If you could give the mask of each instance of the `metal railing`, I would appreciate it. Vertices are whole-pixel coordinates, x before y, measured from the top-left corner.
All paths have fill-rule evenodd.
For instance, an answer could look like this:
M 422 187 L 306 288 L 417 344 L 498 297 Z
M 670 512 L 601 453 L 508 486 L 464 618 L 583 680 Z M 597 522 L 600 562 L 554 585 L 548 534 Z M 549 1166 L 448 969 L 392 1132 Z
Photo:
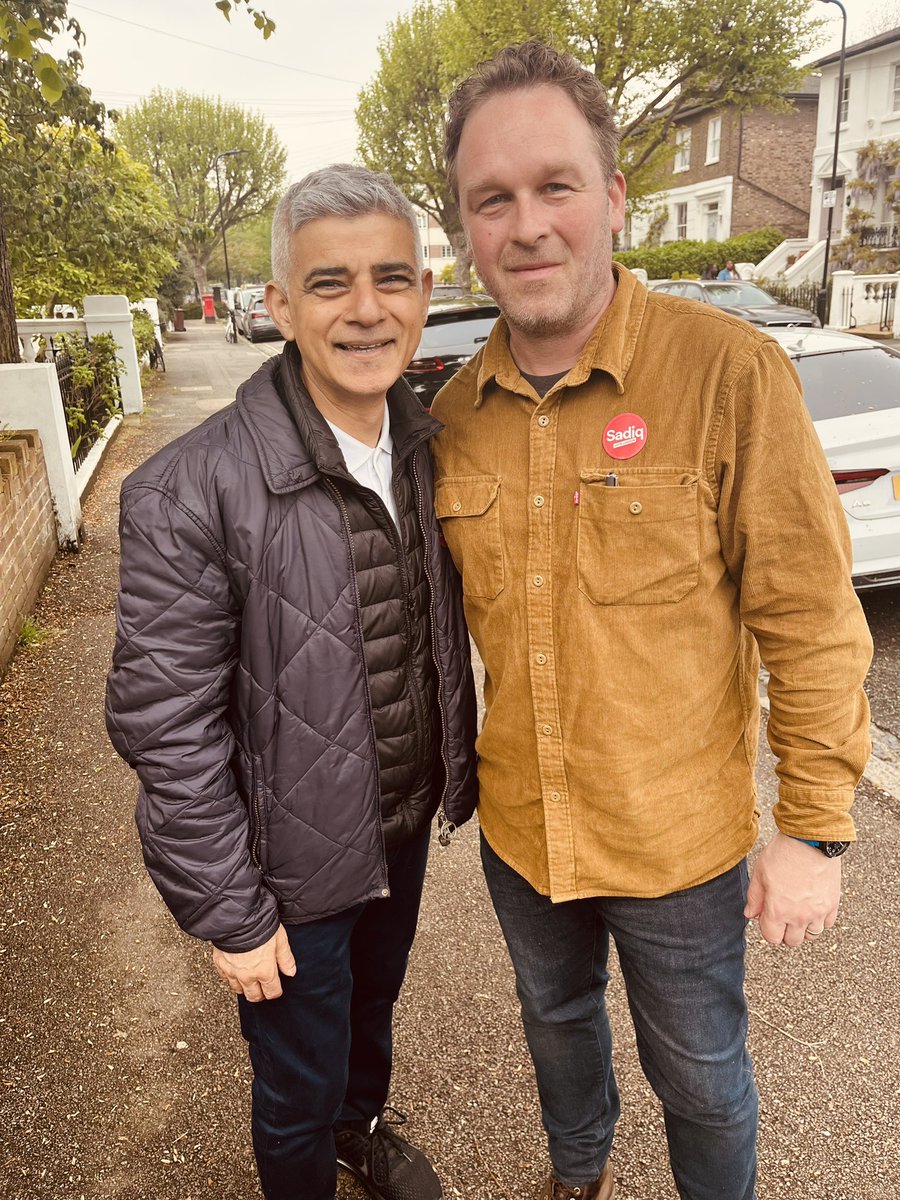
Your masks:
M 859 232 L 860 246 L 876 249 L 892 249 L 900 247 L 900 225 L 893 223 L 884 223 L 863 226 Z
M 812 280 L 793 285 L 765 280 L 760 283 L 765 291 L 774 297 L 781 303 L 805 309 L 813 313 L 817 313 L 817 305 L 819 290 L 819 284 Z
M 74 468 L 76 472 L 89 455 L 91 449 L 103 435 L 112 416 L 108 400 L 96 385 L 85 386 L 77 383 L 75 377 L 75 364 L 66 344 L 67 340 L 80 339 L 86 347 L 91 346 L 87 336 L 77 332 L 63 334 L 45 334 L 36 357 L 55 366 L 59 384 Z M 116 388 L 118 396 L 115 412 L 122 412 L 121 388 L 116 374 Z

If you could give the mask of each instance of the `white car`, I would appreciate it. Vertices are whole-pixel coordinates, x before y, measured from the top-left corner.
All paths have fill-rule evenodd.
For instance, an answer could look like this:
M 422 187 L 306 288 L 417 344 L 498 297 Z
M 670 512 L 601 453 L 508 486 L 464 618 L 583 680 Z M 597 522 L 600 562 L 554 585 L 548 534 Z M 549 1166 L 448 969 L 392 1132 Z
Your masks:
M 847 517 L 853 549 L 853 583 L 857 590 L 900 585 L 900 353 L 888 346 L 856 335 L 816 329 L 765 331 L 777 341 L 792 360 L 803 383 L 806 404 L 826 454 Z

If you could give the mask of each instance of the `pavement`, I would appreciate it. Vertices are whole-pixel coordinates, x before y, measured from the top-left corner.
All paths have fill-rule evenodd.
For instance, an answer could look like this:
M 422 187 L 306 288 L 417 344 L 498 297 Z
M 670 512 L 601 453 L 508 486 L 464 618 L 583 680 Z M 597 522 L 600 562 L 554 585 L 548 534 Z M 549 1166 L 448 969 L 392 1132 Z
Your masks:
M 86 538 L 80 554 L 58 556 L 36 612 L 45 640 L 16 656 L 0 691 L 0 1044 L 2 1048 L 0 1191 L 1 1200 L 248 1200 L 259 1195 L 248 1134 L 249 1070 L 232 1000 L 210 967 L 208 948 L 179 933 L 144 872 L 133 822 L 135 779 L 107 742 L 102 715 L 103 686 L 114 635 L 117 493 L 123 477 L 152 452 L 223 405 L 272 347 L 225 344 L 222 328 L 192 323 L 166 345 L 168 372 L 142 418 L 126 421 L 85 504 Z M 861 842 L 847 855 L 842 915 L 834 931 L 797 952 L 771 948 L 750 928 L 747 966 L 752 1048 L 762 1098 L 759 1200 L 895 1200 L 900 1194 L 900 1026 L 899 803 L 889 790 L 864 781 L 856 805 Z M 409 1115 L 409 1136 L 433 1157 L 449 1199 L 529 1200 L 547 1171 L 534 1081 L 518 1018 L 511 968 L 480 875 L 475 827 L 470 823 L 448 849 L 432 851 L 420 927 L 396 1021 L 396 1066 L 392 1103 Z M 614 968 L 609 997 L 624 1110 L 613 1152 L 619 1200 L 677 1200 L 666 1161 L 661 1113 L 640 1072 L 621 982 Z M 764 837 L 770 833 L 775 778 L 766 750 L 758 768 Z M 340 1200 L 363 1195 L 342 1179 Z

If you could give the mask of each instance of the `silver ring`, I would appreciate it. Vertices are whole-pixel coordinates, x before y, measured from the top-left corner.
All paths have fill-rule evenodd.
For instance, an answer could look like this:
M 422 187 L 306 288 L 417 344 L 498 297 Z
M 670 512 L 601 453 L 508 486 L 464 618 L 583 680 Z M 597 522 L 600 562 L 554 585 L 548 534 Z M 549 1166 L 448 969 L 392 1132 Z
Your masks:
M 808 926 L 805 932 L 805 936 L 812 938 L 816 938 L 820 936 L 824 931 L 824 925 L 822 929 L 814 930 Z

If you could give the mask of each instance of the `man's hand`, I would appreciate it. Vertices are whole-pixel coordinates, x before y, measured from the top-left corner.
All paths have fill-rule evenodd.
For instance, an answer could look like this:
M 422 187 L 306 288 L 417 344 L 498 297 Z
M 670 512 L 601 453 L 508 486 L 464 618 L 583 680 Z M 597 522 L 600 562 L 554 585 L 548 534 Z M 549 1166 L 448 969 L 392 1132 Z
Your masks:
M 296 975 L 296 965 L 284 927 L 280 924 L 275 934 L 261 946 L 245 953 L 228 953 L 214 947 L 212 953 L 213 965 L 235 995 L 243 994 L 248 1001 L 255 1002 L 279 997 L 282 993 L 279 971 L 288 976 Z
M 841 859 L 828 859 L 816 848 L 777 832 L 757 858 L 750 883 L 744 913 L 747 919 L 759 918 L 760 932 L 767 942 L 795 947 L 807 940 L 814 940 L 826 929 L 831 929 L 837 918 L 841 889 Z

